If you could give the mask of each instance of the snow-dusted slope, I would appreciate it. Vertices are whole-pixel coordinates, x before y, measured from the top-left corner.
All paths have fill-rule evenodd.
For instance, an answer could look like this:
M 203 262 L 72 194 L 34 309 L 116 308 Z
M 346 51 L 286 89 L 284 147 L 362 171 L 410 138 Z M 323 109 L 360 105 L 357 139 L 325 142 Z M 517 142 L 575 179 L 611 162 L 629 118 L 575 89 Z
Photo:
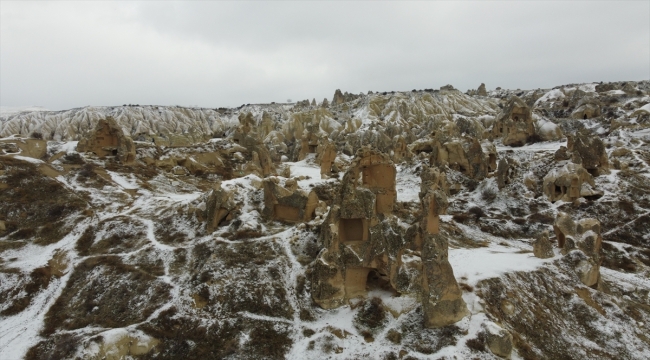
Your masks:
M 220 110 L 149 106 L 91 107 L 60 112 L 14 112 L 0 120 L 0 135 L 43 133 L 48 142 L 48 154 L 42 161 L 12 154 L 0 154 L 0 219 L 7 231 L 0 232 L 0 359 L 99 359 L 103 358 L 146 359 L 399 359 L 498 359 L 486 346 L 486 330 L 504 328 L 513 335 L 513 359 L 587 358 L 592 359 L 644 359 L 650 357 L 650 237 L 650 135 L 644 110 L 650 102 L 646 94 L 597 92 L 595 84 L 536 91 L 493 91 L 486 97 L 472 96 L 451 90 L 369 94 L 327 109 L 274 104 Z M 485 179 L 471 179 L 457 171 L 444 167 L 450 184 L 459 185 L 449 197 L 448 215 L 441 216 L 440 229 L 449 242 L 449 259 L 470 314 L 455 324 L 438 329 L 423 327 L 421 300 L 377 287 L 369 288 L 368 299 L 354 300 L 335 310 L 325 310 L 315 305 L 311 298 L 309 266 L 323 248 L 319 240 L 324 214 L 305 223 L 291 224 L 263 219 L 264 195 L 261 177 L 252 175 L 230 178 L 156 168 L 155 161 L 188 156 L 199 148 L 161 148 L 139 142 L 136 163 L 129 166 L 75 151 L 76 140 L 88 132 L 99 118 L 110 115 L 134 138 L 161 136 L 193 143 L 232 132 L 240 114 L 251 112 L 260 132 L 268 132 L 264 144 L 292 146 L 304 129 L 328 135 L 339 151 L 337 165 L 342 175 L 352 158 L 342 152 L 366 144 L 392 149 L 394 136 L 402 135 L 407 143 L 436 131 L 484 130 L 501 109 L 503 98 L 516 93 L 533 105 L 536 116 L 566 130 L 585 129 L 601 137 L 612 165 L 612 172 L 593 178 L 602 197 L 550 203 L 538 185 L 556 163 L 555 153 L 568 143 L 566 139 L 534 143 L 516 149 L 496 143 L 497 159 L 509 159 L 508 183 L 498 190 L 496 173 Z M 601 222 L 604 241 L 599 289 L 584 286 L 574 270 L 574 256 L 554 248 L 554 257 L 542 260 L 532 255 L 532 243 L 545 229 L 553 233 L 552 222 L 561 210 L 579 219 L 593 216 Z M 406 228 L 414 224 L 421 209 L 419 196 L 422 168 L 428 166 L 428 156 L 416 156 L 397 164 L 397 203 L 395 217 Z M 278 171 L 286 167 L 303 190 L 314 190 L 323 201 L 331 201 L 341 182 L 340 175 L 321 180 L 316 157 L 311 154 L 302 160 L 277 162 Z M 233 212 L 214 232 L 205 231 L 205 211 L 209 192 L 216 187 L 232 192 Z M 578 90 L 602 100 L 617 97 L 604 115 L 590 119 L 570 119 L 570 107 L 562 104 Z M 234 149 L 231 155 L 220 153 L 225 167 L 244 158 L 244 148 L 225 139 L 209 143 Z M 372 332 L 360 325 L 368 316 L 379 318 Z

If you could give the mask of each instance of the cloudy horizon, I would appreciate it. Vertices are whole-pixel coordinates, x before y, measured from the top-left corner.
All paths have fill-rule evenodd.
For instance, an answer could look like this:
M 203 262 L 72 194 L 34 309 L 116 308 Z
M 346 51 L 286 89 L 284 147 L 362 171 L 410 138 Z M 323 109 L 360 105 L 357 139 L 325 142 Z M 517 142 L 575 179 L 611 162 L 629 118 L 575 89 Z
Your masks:
M 247 103 L 263 103 L 331 98 L 336 89 L 353 93 L 434 88 L 450 84 L 463 91 L 485 83 L 488 88 L 535 89 L 575 83 L 650 79 L 650 2 L 308 2 L 24 2 L 0 1 L 0 105 L 5 107 L 33 105 L 58 110 L 89 105 L 155 104 L 212 107 L 232 107 Z

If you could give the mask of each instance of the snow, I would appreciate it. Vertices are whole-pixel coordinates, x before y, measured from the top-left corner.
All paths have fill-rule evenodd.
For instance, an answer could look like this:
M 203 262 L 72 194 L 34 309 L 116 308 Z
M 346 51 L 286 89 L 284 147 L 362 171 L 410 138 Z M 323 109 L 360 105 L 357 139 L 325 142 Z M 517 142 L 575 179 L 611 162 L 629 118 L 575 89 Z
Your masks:
M 321 179 L 320 167 L 315 162 L 316 154 L 308 154 L 305 159 L 297 162 L 285 162 L 290 168 L 290 174 L 292 178 L 301 177 L 306 178 L 297 182 L 299 187 L 305 190 L 311 190 L 312 186 L 317 184 L 336 180 L 330 179 Z
M 125 189 L 137 189 L 141 187 L 137 184 L 137 180 L 131 175 L 128 179 L 126 176 L 123 176 L 114 172 L 106 170 L 107 174 L 108 173 L 113 181 L 121 187 Z
M 55 302 L 70 277 L 70 272 L 59 279 L 53 279 L 45 290 L 39 292 L 26 309 L 16 315 L 3 317 L 0 323 L 0 355 L 2 355 L 2 359 L 21 359 L 34 344 L 41 340 L 39 333 L 42 327 L 45 315 L 49 309 Z
M 541 103 L 553 100 L 565 98 L 565 95 L 561 89 L 554 89 L 546 93 L 535 102 L 535 106 L 537 106 Z
M 469 249 L 463 248 L 453 249 L 449 249 L 449 262 L 451 263 L 456 278 L 474 286 L 481 280 L 497 277 L 509 272 L 520 271 L 532 271 L 552 261 L 558 257 L 557 253 L 555 257 L 548 259 L 540 259 L 532 255 L 532 253 L 520 253 L 521 249 L 514 247 L 508 247 L 495 244 L 491 244 L 487 247 Z
M 39 165 L 44 163 L 44 161 L 30 157 L 27 157 L 19 155 L 9 155 L 12 157 L 16 159 L 17 159 L 34 164 L 35 164 Z
M 68 154 L 76 152 L 76 148 L 79 141 L 55 142 L 57 141 L 48 141 L 47 145 L 48 153 L 54 154 L 62 152 Z
M 401 166 L 397 166 L 396 185 L 397 197 L 397 201 L 404 202 L 420 202 L 419 195 L 421 182 L 421 178 L 413 173 L 413 169 L 409 168 L 402 168 Z
M 556 151 L 562 146 L 566 146 L 566 141 L 548 141 L 546 142 L 542 142 L 531 144 L 526 145 L 519 147 L 497 146 L 497 151 L 506 151 L 511 150 L 516 152 L 519 151 Z

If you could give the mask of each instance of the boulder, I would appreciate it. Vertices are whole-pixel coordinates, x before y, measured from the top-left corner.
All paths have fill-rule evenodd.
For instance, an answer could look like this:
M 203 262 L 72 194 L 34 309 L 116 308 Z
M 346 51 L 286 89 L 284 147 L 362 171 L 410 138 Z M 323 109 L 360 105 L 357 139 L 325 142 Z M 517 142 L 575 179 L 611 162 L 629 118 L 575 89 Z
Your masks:
M 554 257 L 555 255 L 553 251 L 551 242 L 549 240 L 549 234 L 545 230 L 533 243 L 533 252 L 536 257 L 543 259 Z
M 234 200 L 234 193 L 231 192 L 221 187 L 221 183 L 219 181 L 208 194 L 205 202 L 206 204 L 204 212 L 205 219 L 207 219 L 206 229 L 208 233 L 210 233 L 217 229 L 217 228 L 221 222 L 229 217 L 236 206 Z
M 493 354 L 503 358 L 510 358 L 513 347 L 513 339 L 510 333 L 493 322 L 487 322 L 481 325 L 485 332 L 486 344 L 488 348 Z

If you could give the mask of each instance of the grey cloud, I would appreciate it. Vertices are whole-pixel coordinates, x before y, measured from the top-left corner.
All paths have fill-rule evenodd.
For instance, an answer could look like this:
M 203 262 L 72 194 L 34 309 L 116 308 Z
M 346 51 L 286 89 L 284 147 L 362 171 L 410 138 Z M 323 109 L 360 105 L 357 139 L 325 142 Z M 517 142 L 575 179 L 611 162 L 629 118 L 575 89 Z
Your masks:
M 1 10 L 0 61 L 0 105 L 9 106 L 34 104 L 57 109 L 75 106 L 132 103 L 176 104 L 210 106 L 235 106 L 246 103 L 330 97 L 336 88 L 353 92 L 420 89 L 440 86 L 450 83 L 463 91 L 485 81 L 488 87 L 529 88 L 547 87 L 575 82 L 650 79 L 650 4 L 646 2 L 617 2 L 218 2 L 48 3 L 28 4 L 3 2 Z

